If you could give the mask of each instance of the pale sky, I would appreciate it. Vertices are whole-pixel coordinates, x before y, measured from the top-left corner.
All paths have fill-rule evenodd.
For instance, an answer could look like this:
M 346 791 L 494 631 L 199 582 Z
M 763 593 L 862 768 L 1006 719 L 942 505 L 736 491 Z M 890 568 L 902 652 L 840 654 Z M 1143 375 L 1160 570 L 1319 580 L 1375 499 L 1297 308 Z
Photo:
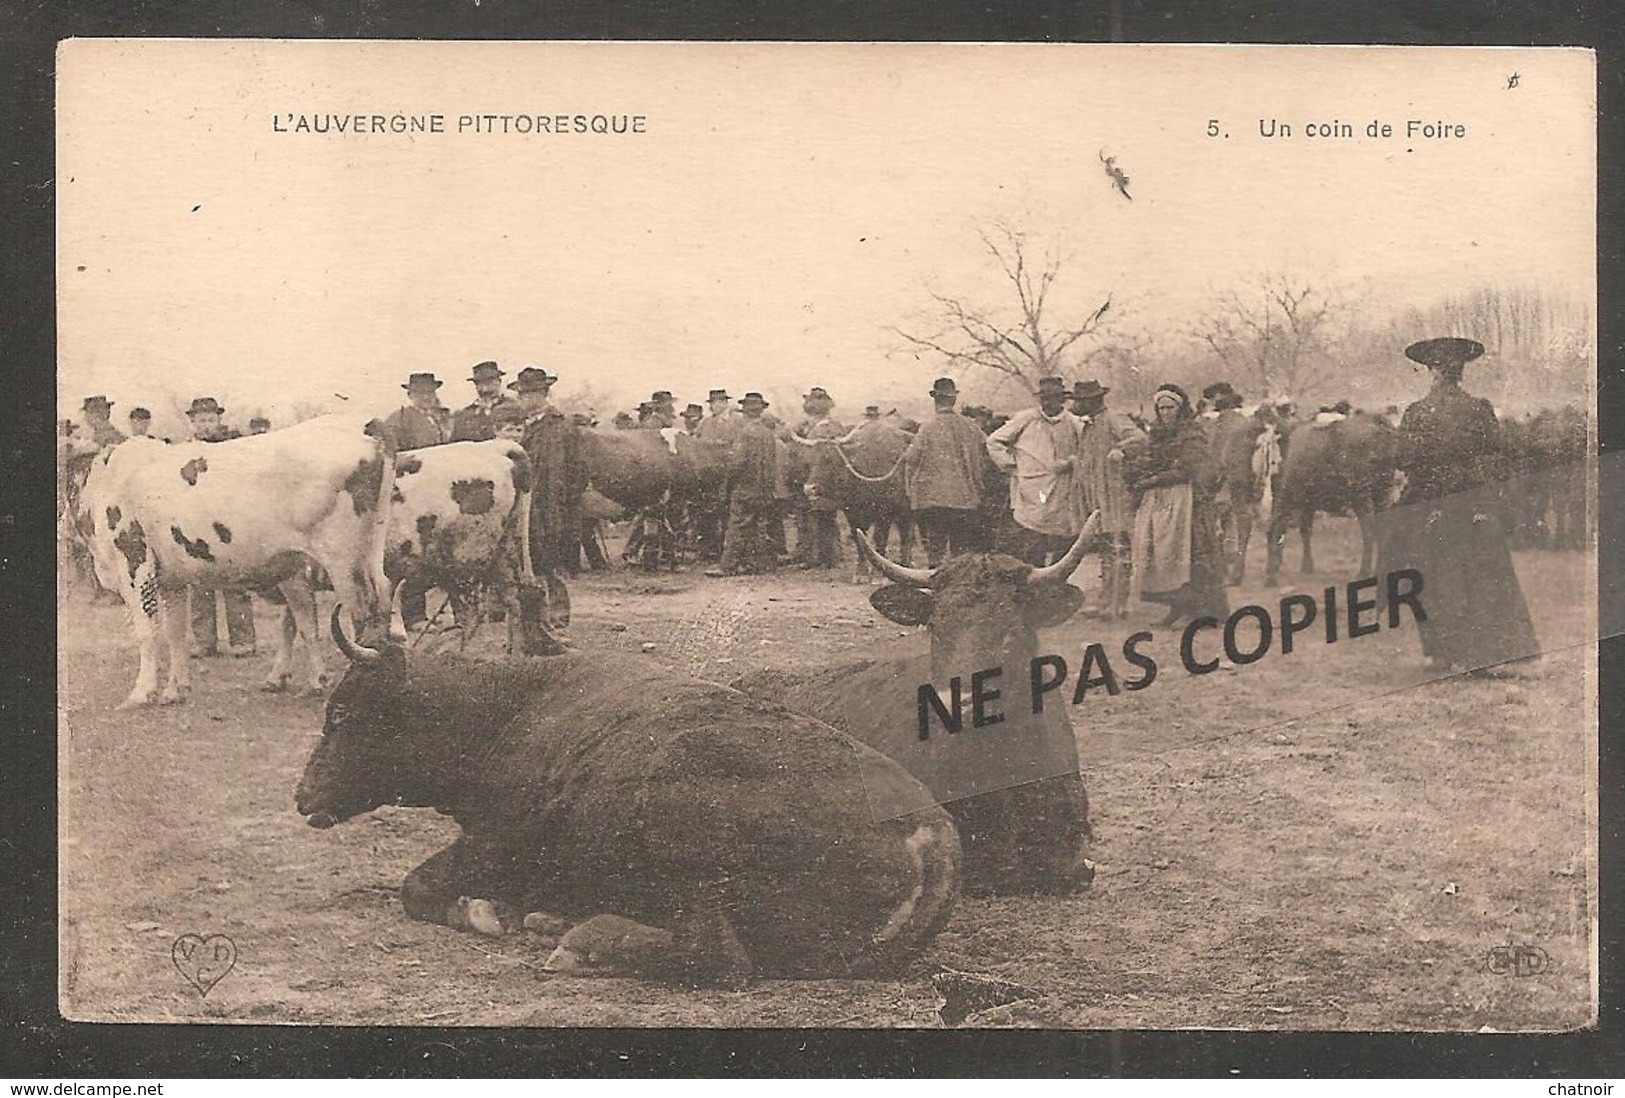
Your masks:
M 59 378 L 65 416 L 91 391 L 130 405 L 164 408 L 203 393 L 219 396 L 233 422 L 346 393 L 360 406 L 392 410 L 409 371 L 436 371 L 453 408 L 469 401 L 468 367 L 494 357 L 512 374 L 529 362 L 561 375 L 558 398 L 585 384 L 614 399 L 605 414 L 665 387 L 692 401 L 713 386 L 760 390 L 791 415 L 807 387 L 823 383 L 852 417 L 869 401 L 919 403 L 942 363 L 885 354 L 899 342 L 889 329 L 921 315 L 928 285 L 1000 306 L 1008 299 L 976 242 L 976 222 L 1006 216 L 1071 256 L 1051 303 L 1058 316 L 1083 316 L 1111 291 L 1127 326 L 1166 334 L 1188 323 L 1212 290 L 1279 267 L 1370 284 L 1372 308 L 1420 305 L 1488 283 L 1524 282 L 1595 300 L 1595 80 L 1592 54 L 1576 50 L 1131 46 L 709 45 L 75 40 L 59 56 Z M 644 134 L 457 134 L 461 113 L 645 115 Z M 276 134 L 272 116 L 444 113 L 445 134 Z M 1406 119 L 1466 124 L 1466 138 L 1405 140 Z M 1104 149 L 1131 176 L 1132 203 L 1112 190 L 1097 156 Z M 1351 122 L 1357 139 L 1304 139 L 1305 122 Z M 1260 139 L 1260 117 L 1291 124 L 1292 139 Z M 1373 118 L 1396 125 L 1392 139 L 1364 137 Z M 974 400 L 989 378 L 960 378 Z M 1230 137 L 1206 137 L 1210 117 Z

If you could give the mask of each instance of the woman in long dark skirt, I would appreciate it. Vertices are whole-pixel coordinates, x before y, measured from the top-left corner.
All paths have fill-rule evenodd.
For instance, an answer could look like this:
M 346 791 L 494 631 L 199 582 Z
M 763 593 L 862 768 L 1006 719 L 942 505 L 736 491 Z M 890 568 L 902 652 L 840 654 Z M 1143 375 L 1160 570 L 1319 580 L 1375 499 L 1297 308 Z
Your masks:
M 1167 604 L 1168 614 L 1159 624 L 1166 626 L 1185 618 L 1212 616 L 1222 619 L 1228 615 L 1228 603 L 1223 583 L 1222 558 L 1214 500 L 1216 489 L 1215 463 L 1209 460 L 1207 436 L 1195 417 L 1188 395 L 1178 385 L 1166 384 L 1153 395 L 1154 418 L 1149 431 L 1149 445 L 1128 470 L 1130 490 L 1137 498 L 1133 535 L 1134 582 L 1143 600 Z
M 1400 426 L 1398 464 L 1407 478 L 1399 507 L 1386 517 L 1382 573 L 1409 566 L 1422 572 L 1422 602 L 1427 617 L 1419 626 L 1426 668 L 1432 672 L 1469 671 L 1493 675 L 1510 673 L 1507 663 L 1537 654 L 1536 638 L 1507 543 L 1500 491 L 1503 474 L 1498 420 L 1489 401 L 1466 394 L 1460 384 L 1464 366 L 1484 353 L 1483 345 L 1469 339 L 1445 338 L 1422 341 L 1406 348 L 1407 357 L 1429 368 L 1434 382 L 1429 393 L 1406 409 Z

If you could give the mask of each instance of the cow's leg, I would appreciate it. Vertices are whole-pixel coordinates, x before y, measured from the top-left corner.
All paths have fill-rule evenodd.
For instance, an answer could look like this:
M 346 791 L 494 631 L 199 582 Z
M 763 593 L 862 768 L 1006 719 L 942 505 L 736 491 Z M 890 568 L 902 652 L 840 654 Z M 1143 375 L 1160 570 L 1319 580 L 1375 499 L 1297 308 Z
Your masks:
M 187 633 L 186 597 L 184 591 L 171 592 L 160 589 L 158 593 L 158 618 L 166 640 L 170 658 L 168 675 L 160 700 L 162 704 L 176 704 L 184 700 L 191 691 L 189 668 L 190 648 Z
M 549 971 L 601 975 L 631 975 L 695 986 L 739 987 L 749 979 L 753 965 L 724 911 L 716 904 L 698 905 L 666 930 L 611 914 L 599 914 L 569 929 L 543 966 Z
M 278 652 L 278 662 L 285 662 L 278 686 L 273 684 L 276 667 L 265 683 L 266 690 L 287 689 L 293 677 L 294 644 L 302 633 L 309 664 L 306 686 L 298 691 L 296 696 L 305 697 L 320 695 L 327 684 L 320 640 L 321 636 L 319 614 L 314 590 L 303 578 L 293 578 L 278 586 L 284 600 L 281 628 L 281 646 Z
M 1247 553 L 1253 525 L 1252 503 L 1244 500 L 1233 503 L 1236 547 L 1232 584 L 1239 585 L 1245 580 Z
M 158 702 L 158 650 L 160 631 L 158 594 L 155 585 L 149 579 L 145 599 L 138 580 L 132 579 L 121 586 L 121 592 L 129 609 L 139 654 L 139 666 L 135 684 L 120 708 L 126 708 L 151 704 Z
M 1289 515 L 1285 509 L 1277 506 L 1273 509 L 1267 531 L 1267 551 L 1265 583 L 1270 586 L 1277 584 L 1284 554 L 1284 540 L 1289 519 Z
M 261 691 L 271 693 L 286 691 L 290 680 L 294 641 L 298 630 L 285 593 L 272 665 L 261 683 Z
M 519 930 L 523 917 L 513 900 L 520 884 L 514 878 L 514 867 L 518 861 L 477 840 L 465 835 L 412 870 L 403 881 L 400 898 L 409 918 L 490 936 L 499 936 Z
M 1302 551 L 1300 572 L 1305 575 L 1314 574 L 1315 568 L 1312 547 L 1312 535 L 1315 512 L 1313 508 L 1305 507 L 1299 512 L 1298 521 Z

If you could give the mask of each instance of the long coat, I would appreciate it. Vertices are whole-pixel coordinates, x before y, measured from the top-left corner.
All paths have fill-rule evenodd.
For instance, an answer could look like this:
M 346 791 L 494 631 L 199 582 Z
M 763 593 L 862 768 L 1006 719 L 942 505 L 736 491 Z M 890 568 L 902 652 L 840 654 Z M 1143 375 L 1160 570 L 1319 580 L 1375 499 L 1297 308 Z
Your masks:
M 951 410 L 939 412 L 923 423 L 904 455 L 905 482 L 911 508 L 916 511 L 938 508 L 976 510 L 982 504 L 984 471 L 987 465 L 985 436 L 971 420 Z
M 998 467 L 1011 475 L 1011 501 L 1013 518 L 1018 525 L 1041 534 L 1073 536 L 1078 529 L 1072 497 L 1073 471 L 1063 463 L 1076 456 L 1081 423 L 1070 411 L 1063 410 L 1052 420 L 1033 407 L 1017 414 L 985 439 L 986 451 Z
M 1499 485 L 1503 473 L 1498 421 L 1489 401 L 1468 395 L 1455 383 L 1439 382 L 1428 395 L 1408 407 L 1401 421 L 1398 464 L 1408 480 L 1398 508 L 1388 512 L 1380 573 L 1409 566 L 1422 572 L 1422 603 L 1428 618 L 1419 624 L 1424 654 L 1468 669 L 1483 668 L 1537 653 L 1536 638 L 1506 540 Z
M 1144 438 L 1144 432 L 1127 413 L 1106 409 L 1088 419 L 1081 434 L 1077 468 L 1074 479 L 1075 520 L 1080 528 L 1092 512 L 1100 510 L 1102 533 L 1124 535 L 1132 528 L 1134 513 L 1125 477 L 1125 450 Z M 1120 455 L 1114 459 L 1110 456 L 1115 450 Z

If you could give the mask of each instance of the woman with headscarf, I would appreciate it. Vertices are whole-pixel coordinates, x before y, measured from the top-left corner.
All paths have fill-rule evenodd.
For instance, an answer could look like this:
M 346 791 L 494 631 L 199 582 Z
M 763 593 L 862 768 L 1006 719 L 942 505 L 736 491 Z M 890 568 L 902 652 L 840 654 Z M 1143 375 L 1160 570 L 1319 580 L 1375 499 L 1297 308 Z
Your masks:
M 1489 401 L 1466 394 L 1460 385 L 1464 365 L 1485 353 L 1482 345 L 1466 338 L 1439 338 L 1410 345 L 1405 356 L 1431 370 L 1433 384 L 1428 394 L 1406 408 L 1399 429 L 1397 464 L 1406 477 L 1401 506 L 1388 514 L 1380 574 L 1407 567 L 1421 571 L 1426 620 L 1418 622 L 1427 670 L 1435 672 L 1466 671 L 1500 675 L 1508 662 L 1536 655 L 1536 638 L 1507 544 L 1499 488 L 1504 475 L 1498 420 Z
M 1153 396 L 1154 415 L 1145 454 L 1130 467 L 1130 489 L 1138 496 L 1132 540 L 1134 584 L 1142 600 L 1165 603 L 1169 610 L 1160 625 L 1171 625 L 1182 618 L 1208 616 L 1223 618 L 1229 614 L 1222 578 L 1222 547 L 1218 538 L 1214 498 L 1217 486 L 1205 433 L 1194 412 L 1187 393 L 1177 384 L 1164 384 Z

